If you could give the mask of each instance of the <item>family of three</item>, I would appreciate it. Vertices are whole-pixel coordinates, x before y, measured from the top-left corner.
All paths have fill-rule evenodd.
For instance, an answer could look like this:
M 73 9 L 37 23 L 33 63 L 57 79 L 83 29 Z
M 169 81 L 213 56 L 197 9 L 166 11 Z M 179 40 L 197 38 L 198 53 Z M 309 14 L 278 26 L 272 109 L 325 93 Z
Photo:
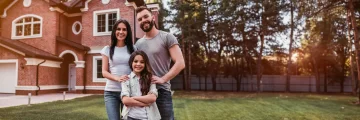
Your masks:
M 120 120 L 120 110 L 122 107 L 122 119 L 133 120 L 174 120 L 174 115 L 170 85 L 169 81 L 173 78 L 185 67 L 183 57 L 178 43 L 174 35 L 157 29 L 155 26 L 155 18 L 152 14 L 151 10 L 145 7 L 138 7 L 136 10 L 136 17 L 141 29 L 145 32 L 145 36 L 137 41 L 134 46 L 132 39 L 132 34 L 130 24 L 125 20 L 119 19 L 115 24 L 112 30 L 111 37 L 111 45 L 103 48 L 101 52 L 102 56 L 102 73 L 104 77 L 108 79 L 106 83 L 104 94 L 105 104 L 108 117 L 109 120 Z M 172 60 L 175 64 L 170 68 L 170 63 Z

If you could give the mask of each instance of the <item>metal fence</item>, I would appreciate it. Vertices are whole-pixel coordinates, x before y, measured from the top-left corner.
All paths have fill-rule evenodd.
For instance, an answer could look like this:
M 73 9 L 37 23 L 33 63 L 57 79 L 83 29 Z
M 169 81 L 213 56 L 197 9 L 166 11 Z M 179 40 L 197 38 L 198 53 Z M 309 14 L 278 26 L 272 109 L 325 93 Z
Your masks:
M 262 77 L 260 89 L 261 91 L 270 92 L 281 92 L 285 91 L 286 87 L 286 76 L 280 75 L 263 75 Z M 314 76 L 291 76 L 290 83 L 290 92 L 316 92 L 316 80 Z M 221 75 L 216 78 L 216 91 L 236 91 L 237 89 L 236 84 L 236 80 L 231 77 L 225 77 Z M 205 90 L 205 85 L 207 86 L 207 90 L 212 90 L 213 84 L 210 76 L 208 76 L 206 83 L 204 77 L 200 77 L 200 78 L 194 75 L 191 78 L 191 90 Z M 257 86 L 256 75 L 252 75 L 242 79 L 240 86 L 240 91 L 257 91 Z M 182 75 L 179 75 L 172 80 L 171 81 L 172 89 L 176 90 L 180 90 L 184 88 L 184 84 L 183 82 Z M 331 80 L 328 80 L 327 92 L 340 92 L 341 87 L 339 82 L 328 82 Z M 344 92 L 352 92 L 352 84 L 351 77 L 346 77 L 344 83 Z M 324 92 L 324 79 L 322 76 L 320 79 L 320 92 Z

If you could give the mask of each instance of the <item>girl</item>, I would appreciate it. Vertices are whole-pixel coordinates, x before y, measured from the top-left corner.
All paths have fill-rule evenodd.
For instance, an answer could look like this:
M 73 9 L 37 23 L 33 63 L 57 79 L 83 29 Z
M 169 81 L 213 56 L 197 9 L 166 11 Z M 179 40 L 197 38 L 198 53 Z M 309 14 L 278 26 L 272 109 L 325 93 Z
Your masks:
M 111 38 L 111 46 L 106 46 L 101 50 L 102 58 L 102 73 L 103 77 L 107 79 L 105 88 L 104 93 L 105 104 L 108 117 L 109 120 L 120 120 L 120 106 L 123 106 L 120 98 L 121 92 L 121 82 L 128 80 L 127 76 L 131 71 L 128 62 L 130 55 L 134 50 L 132 39 L 132 34 L 131 30 L 130 25 L 126 20 L 118 20 L 112 29 Z
M 152 70 L 149 62 L 148 57 L 143 51 L 136 51 L 131 54 L 129 61 L 129 65 L 132 71 L 129 76 L 129 80 L 122 83 L 122 91 L 121 96 L 122 100 L 125 105 L 123 109 L 122 116 L 123 114 L 124 119 L 131 120 L 160 120 L 161 118 L 157 106 L 155 102 L 158 94 L 157 92 L 156 85 L 151 83 L 152 74 Z

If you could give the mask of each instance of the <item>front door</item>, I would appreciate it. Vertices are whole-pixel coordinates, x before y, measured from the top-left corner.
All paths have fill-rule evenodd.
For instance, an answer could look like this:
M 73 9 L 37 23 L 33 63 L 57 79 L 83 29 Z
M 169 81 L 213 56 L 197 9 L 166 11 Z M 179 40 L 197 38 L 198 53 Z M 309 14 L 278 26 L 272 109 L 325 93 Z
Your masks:
M 69 64 L 69 79 L 68 83 L 69 83 L 68 87 L 69 91 L 71 91 L 75 90 L 76 82 L 76 69 L 75 64 Z

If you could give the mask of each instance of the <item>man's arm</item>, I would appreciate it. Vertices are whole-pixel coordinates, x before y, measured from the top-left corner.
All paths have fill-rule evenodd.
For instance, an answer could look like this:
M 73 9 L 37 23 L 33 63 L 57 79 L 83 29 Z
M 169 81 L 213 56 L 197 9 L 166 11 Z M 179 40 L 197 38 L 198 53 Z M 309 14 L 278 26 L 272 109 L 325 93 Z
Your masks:
M 167 73 L 162 77 L 160 78 L 156 76 L 153 77 L 152 82 L 154 83 L 161 84 L 167 82 L 172 79 L 178 74 L 185 68 L 185 64 L 183 56 L 180 48 L 179 45 L 173 45 L 169 50 L 171 58 L 174 62 L 175 63 L 171 69 L 170 69 L 168 73 Z

